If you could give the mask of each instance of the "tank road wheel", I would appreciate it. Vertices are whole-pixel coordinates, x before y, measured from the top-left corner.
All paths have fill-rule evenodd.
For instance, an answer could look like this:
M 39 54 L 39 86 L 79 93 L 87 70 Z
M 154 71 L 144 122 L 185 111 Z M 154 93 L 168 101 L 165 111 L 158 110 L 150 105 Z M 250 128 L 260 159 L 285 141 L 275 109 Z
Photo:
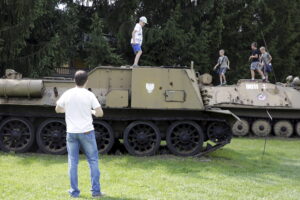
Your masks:
M 274 133 L 276 136 L 285 137 L 290 137 L 293 133 L 293 128 L 292 123 L 286 120 L 282 120 L 277 122 L 276 122 L 274 126 Z
M 238 120 L 234 123 L 232 127 L 232 131 L 233 135 L 238 136 L 246 136 L 249 132 L 249 125 L 248 121 L 244 120 L 246 119 L 241 119 L 241 121 L 238 121 Z
M 99 153 L 104 154 L 108 153 L 111 149 L 113 145 L 115 140 L 113 130 L 111 126 L 106 122 L 102 121 L 94 121 L 95 134 Z
M 300 122 L 297 122 L 296 125 L 296 132 L 299 137 L 300 135 Z
M 254 123 L 252 125 L 252 131 L 254 134 L 255 135 L 259 137 L 264 137 L 268 136 L 271 132 L 271 124 L 266 120 L 259 119 L 259 120 L 254 121 Z
M 3 151 L 13 151 L 18 153 L 22 153 L 27 151 L 32 145 L 34 141 L 34 131 L 33 126 L 31 122 L 23 118 L 19 118 L 11 117 L 13 118 L 8 118 L 3 121 L 0 125 L 0 147 L 1 147 Z
M 66 143 L 66 126 L 64 120 L 58 119 L 48 119 L 41 124 L 38 129 L 36 137 L 38 146 L 39 146 L 42 151 L 46 153 L 59 155 L 64 154 L 67 152 Z
M 166 139 L 168 148 L 173 154 L 181 156 L 192 156 L 200 152 L 202 148 L 204 140 L 204 137 L 203 132 L 200 126 L 196 123 L 192 121 L 178 121 L 171 124 L 167 131 Z
M 211 141 L 215 143 L 219 143 L 227 141 L 230 141 L 232 137 L 232 134 L 230 126 L 223 122 L 214 122 L 210 124 L 207 129 L 207 133 L 208 137 Z
M 128 125 L 125 129 L 123 138 L 125 147 L 127 150 L 131 155 L 142 156 L 147 156 L 154 155 L 157 151 L 160 145 L 161 138 L 159 129 L 158 129 L 156 125 L 151 122 L 143 121 L 135 121 Z

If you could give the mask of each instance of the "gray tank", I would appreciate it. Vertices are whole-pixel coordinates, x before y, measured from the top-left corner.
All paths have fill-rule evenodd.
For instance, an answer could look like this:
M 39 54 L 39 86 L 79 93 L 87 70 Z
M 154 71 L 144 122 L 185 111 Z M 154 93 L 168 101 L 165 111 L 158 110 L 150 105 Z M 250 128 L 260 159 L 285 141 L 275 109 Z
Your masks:
M 187 156 L 201 155 L 217 149 L 230 142 L 231 138 L 230 121 L 234 122 L 236 118 L 230 111 L 204 104 L 200 91 L 202 84 L 198 83 L 207 81 L 203 75 L 199 79 L 193 68 L 143 67 L 136 68 L 116 67 L 98 67 L 89 72 L 87 89 L 94 93 L 101 104 L 105 113 L 103 118 L 94 120 L 94 124 L 97 142 L 100 153 L 106 153 L 110 152 L 115 143 L 123 143 L 127 151 L 132 155 L 143 156 L 154 155 L 159 148 L 162 140 L 166 141 L 167 147 L 174 155 Z M 37 80 L 25 79 L 19 74 L 12 70 L 8 70 L 5 78 L 0 80 L 0 146 L 5 151 L 26 152 L 36 143 L 43 152 L 53 154 L 66 154 L 66 136 L 64 114 L 55 113 L 54 108 L 58 99 L 66 90 L 75 86 L 74 79 L 49 77 Z
M 229 110 L 240 118 L 241 120 L 235 122 L 232 126 L 232 131 L 235 136 L 245 136 L 251 133 L 256 136 L 263 137 L 273 135 L 280 137 L 300 136 L 300 92 L 299 90 L 300 82 L 298 77 L 294 78 L 289 76 L 286 83 L 279 83 L 273 84 L 264 82 L 260 80 L 239 80 L 237 84 L 233 85 L 215 87 L 210 85 L 211 81 L 201 88 L 201 93 L 206 106 L 216 107 Z

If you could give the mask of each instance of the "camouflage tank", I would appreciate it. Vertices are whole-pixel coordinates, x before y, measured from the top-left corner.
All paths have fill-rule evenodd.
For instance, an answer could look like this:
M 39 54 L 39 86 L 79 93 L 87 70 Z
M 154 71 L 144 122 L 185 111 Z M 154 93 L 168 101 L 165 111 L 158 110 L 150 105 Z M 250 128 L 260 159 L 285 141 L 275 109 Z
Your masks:
M 217 107 L 229 110 L 240 118 L 242 120 L 235 122 L 232 126 L 232 131 L 235 136 L 244 136 L 252 132 L 256 136 L 262 137 L 271 135 L 272 133 L 276 136 L 285 137 L 290 137 L 294 135 L 300 136 L 300 92 L 299 90 L 300 82 L 298 77 L 294 78 L 290 76 L 287 79 L 287 83 L 279 83 L 273 84 L 264 82 L 260 80 L 239 80 L 237 84 L 233 85 L 214 87 L 210 85 L 211 82 L 201 88 L 201 93 L 206 106 Z
M 155 154 L 159 148 L 162 140 L 166 141 L 167 146 L 173 154 L 181 156 L 201 155 L 217 149 L 230 142 L 231 138 L 231 131 L 228 125 L 230 120 L 236 119 L 234 115 L 226 110 L 204 106 L 200 90 L 199 80 L 206 81 L 203 77 L 199 79 L 193 68 L 142 67 L 137 68 L 115 67 L 98 67 L 89 72 L 88 77 L 87 89 L 94 93 L 101 104 L 105 113 L 103 118 L 94 120 L 94 124 L 98 146 L 100 153 L 108 153 L 112 148 L 115 142 L 121 141 L 130 154 L 140 156 L 147 156 Z M 28 79 L 22 79 L 21 75 L 8 69 L 6 77 L 0 80 L 0 146 L 4 151 L 27 152 L 35 142 L 43 152 L 53 154 L 66 154 L 66 137 L 64 115 L 55 113 L 54 108 L 58 99 L 66 90 L 75 86 L 73 78 L 60 78 L 50 77 L 38 80 Z

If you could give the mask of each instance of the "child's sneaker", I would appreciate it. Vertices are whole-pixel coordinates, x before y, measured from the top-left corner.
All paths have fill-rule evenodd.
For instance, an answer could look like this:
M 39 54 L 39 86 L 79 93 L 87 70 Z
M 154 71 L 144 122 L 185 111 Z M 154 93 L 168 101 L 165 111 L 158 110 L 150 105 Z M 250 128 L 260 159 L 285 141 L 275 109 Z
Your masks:
M 136 64 L 133 65 L 129 68 L 135 68 L 140 66 L 138 65 L 134 65 Z

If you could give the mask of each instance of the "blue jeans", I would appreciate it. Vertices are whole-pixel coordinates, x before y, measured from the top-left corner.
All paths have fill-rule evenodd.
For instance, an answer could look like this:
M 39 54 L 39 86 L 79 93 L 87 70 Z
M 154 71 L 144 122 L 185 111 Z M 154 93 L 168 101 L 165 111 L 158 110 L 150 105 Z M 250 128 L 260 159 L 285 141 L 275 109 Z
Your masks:
M 71 186 L 69 192 L 72 197 L 79 197 L 80 191 L 78 188 L 78 177 L 77 170 L 78 172 L 79 151 L 80 147 L 82 147 L 88 161 L 90 169 L 91 183 L 92 187 L 91 190 L 93 195 L 101 195 L 100 184 L 99 180 L 100 178 L 100 173 L 98 165 L 98 152 L 97 145 L 95 137 L 95 131 L 91 131 L 88 133 L 67 133 L 67 143 L 68 157 L 69 175 Z

